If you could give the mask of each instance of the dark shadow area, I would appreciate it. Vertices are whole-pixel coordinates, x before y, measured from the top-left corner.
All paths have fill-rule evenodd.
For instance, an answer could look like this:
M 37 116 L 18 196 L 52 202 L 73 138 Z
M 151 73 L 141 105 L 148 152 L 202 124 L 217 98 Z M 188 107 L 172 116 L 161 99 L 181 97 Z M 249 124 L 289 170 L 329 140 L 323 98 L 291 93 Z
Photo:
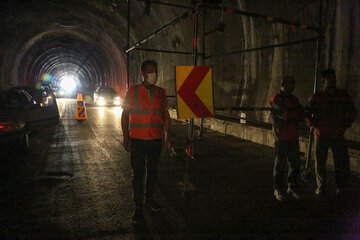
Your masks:
M 62 142 L 67 136 L 61 125 L 54 129 L 43 129 L 34 139 L 34 149 L 26 153 L 2 149 L 0 165 L 0 239 L 113 239 L 183 239 L 302 239 L 338 239 L 342 240 L 357 239 L 360 234 L 360 182 L 358 176 L 352 175 L 348 193 L 341 198 L 335 196 L 333 171 L 328 168 L 329 180 L 329 195 L 323 198 L 315 197 L 315 181 L 313 171 L 309 182 L 303 182 L 299 175 L 300 200 L 289 199 L 283 202 L 276 201 L 273 195 L 272 183 L 273 149 L 212 131 L 206 129 L 202 138 L 194 140 L 194 148 L 195 158 L 190 161 L 190 182 L 196 186 L 198 190 L 191 192 L 185 192 L 178 186 L 184 179 L 186 154 L 185 150 L 187 124 L 173 120 L 173 143 L 176 147 L 176 158 L 164 153 L 159 165 L 159 187 L 156 192 L 155 199 L 163 209 L 155 214 L 148 209 L 144 209 L 145 220 L 142 224 L 130 225 L 128 216 L 121 218 L 122 210 L 127 215 L 132 210 L 124 211 L 122 204 L 110 203 L 104 215 L 97 215 L 91 207 L 109 201 L 120 201 L 110 197 L 118 195 L 104 194 L 91 188 L 83 192 L 76 188 L 78 182 L 87 178 L 79 178 L 79 173 L 55 167 L 44 171 L 49 155 L 67 153 L 58 162 L 66 161 L 66 155 L 71 153 L 68 145 L 61 145 L 58 151 L 51 148 L 53 137 Z M 72 213 L 74 207 L 79 207 L 86 201 L 95 203 L 73 217 L 77 219 L 84 219 L 88 216 L 97 222 L 84 222 L 73 227 L 66 224 L 63 219 L 72 219 L 67 213 Z M 106 172 L 98 172 L 100 177 Z M 118 161 L 127 161 L 127 157 Z M 55 188 L 58 194 L 53 195 Z
M 189 236 L 180 239 L 357 239 L 360 235 L 360 182 L 357 176 L 351 176 L 348 193 L 344 194 L 342 198 L 335 196 L 334 179 L 334 172 L 328 168 L 329 195 L 323 198 L 316 197 L 314 193 L 316 185 L 313 171 L 309 183 L 303 182 L 299 175 L 300 200 L 289 199 L 283 202 L 278 202 L 273 195 L 272 177 L 273 159 L 273 149 L 229 136 L 206 130 L 202 139 L 195 142 L 195 152 L 196 158 L 191 161 L 190 174 L 191 183 L 197 186 L 198 191 L 184 193 L 177 187 L 177 183 L 183 179 L 185 169 L 184 161 L 163 156 L 160 166 L 160 185 L 161 193 L 173 204 L 189 228 Z M 176 121 L 173 130 L 176 136 L 174 144 L 179 145 L 185 143 L 185 137 L 186 125 Z
M 36 176 L 46 163 L 46 158 L 51 140 L 58 126 L 43 129 L 31 135 L 31 148 L 26 151 L 18 151 L 17 146 L 5 146 L 1 148 L 0 157 L 0 179 L 1 183 L 0 188 L 0 239 L 68 239 L 70 235 L 55 222 L 51 220 L 51 212 L 43 208 L 38 208 L 38 193 L 44 187 L 50 189 L 60 184 L 63 180 L 54 178 L 48 179 L 40 179 L 36 180 Z

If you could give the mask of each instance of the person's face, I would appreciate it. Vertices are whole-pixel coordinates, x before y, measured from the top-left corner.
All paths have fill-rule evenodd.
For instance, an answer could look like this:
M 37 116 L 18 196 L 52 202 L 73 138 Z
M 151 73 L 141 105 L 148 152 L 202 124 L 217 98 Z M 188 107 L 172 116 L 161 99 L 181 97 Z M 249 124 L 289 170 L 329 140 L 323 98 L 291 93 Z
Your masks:
M 295 81 L 291 80 L 287 80 L 289 81 L 284 81 L 282 84 L 281 89 L 285 94 L 289 94 L 289 95 L 293 93 L 295 86 Z
M 144 80 L 146 83 L 146 84 L 150 85 L 154 85 L 156 82 L 155 80 L 155 83 L 149 79 L 149 75 L 153 74 L 157 74 L 157 70 L 155 65 L 146 65 L 146 67 L 144 71 L 142 71 L 142 75 Z
M 324 79 L 324 87 L 325 89 L 334 88 L 336 87 L 336 78 L 335 74 L 331 74 L 325 78 Z

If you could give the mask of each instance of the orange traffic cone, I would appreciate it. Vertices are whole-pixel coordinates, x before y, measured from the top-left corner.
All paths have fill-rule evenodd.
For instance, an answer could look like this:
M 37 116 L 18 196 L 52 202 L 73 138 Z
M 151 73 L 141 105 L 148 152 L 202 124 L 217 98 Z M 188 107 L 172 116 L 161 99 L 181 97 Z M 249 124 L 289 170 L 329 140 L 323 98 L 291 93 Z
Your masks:
M 83 99 L 82 93 L 78 93 L 77 100 L 76 115 L 76 119 L 79 120 L 85 120 L 87 117 L 85 105 L 85 103 Z

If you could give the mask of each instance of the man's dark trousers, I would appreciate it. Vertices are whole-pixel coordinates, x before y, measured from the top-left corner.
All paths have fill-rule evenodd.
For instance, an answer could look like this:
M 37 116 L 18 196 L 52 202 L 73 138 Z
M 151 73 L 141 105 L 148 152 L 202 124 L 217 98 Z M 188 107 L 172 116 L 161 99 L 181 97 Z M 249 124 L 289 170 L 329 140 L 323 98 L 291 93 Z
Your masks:
M 345 188 L 350 174 L 349 157 L 348 151 L 345 140 L 343 135 L 337 136 L 326 137 L 315 134 L 315 145 L 316 159 L 315 163 L 316 177 L 317 185 L 320 190 L 326 190 L 327 175 L 326 172 L 326 164 L 328 153 L 329 148 L 332 150 L 334 162 L 336 186 L 341 190 Z
M 299 172 L 300 161 L 299 146 L 299 141 L 292 141 L 288 142 L 284 141 L 275 141 L 275 162 L 273 171 L 274 181 L 274 189 L 278 189 L 281 190 L 284 186 L 284 174 L 287 163 L 289 167 L 287 179 L 287 183 L 289 188 L 295 188 L 296 186 L 297 179 Z
M 144 178 L 146 174 L 146 180 L 145 199 L 151 199 L 153 195 L 154 190 L 157 179 L 157 169 L 160 156 L 162 148 L 162 139 L 148 140 L 136 139 L 132 138 L 130 144 L 131 142 L 131 157 L 132 175 L 133 199 L 136 207 L 140 207 L 143 205 L 144 191 Z

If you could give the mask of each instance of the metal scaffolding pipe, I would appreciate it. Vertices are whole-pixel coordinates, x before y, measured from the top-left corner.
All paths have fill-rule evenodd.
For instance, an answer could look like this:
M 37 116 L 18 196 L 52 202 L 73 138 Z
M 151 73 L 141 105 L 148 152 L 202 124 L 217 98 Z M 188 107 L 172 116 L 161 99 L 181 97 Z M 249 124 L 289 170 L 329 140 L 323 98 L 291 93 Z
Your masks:
M 193 38 L 193 48 L 192 52 L 193 56 L 193 65 L 196 66 L 197 66 L 197 60 L 198 42 L 198 18 L 199 16 L 198 9 L 196 6 L 195 11 L 194 19 Z M 188 161 L 193 157 L 193 142 L 192 144 L 193 133 L 194 119 L 190 119 L 188 127 L 188 135 L 189 149 L 191 149 L 191 154 L 187 157 L 189 158 Z
M 137 47 L 145 43 L 149 40 L 153 38 L 159 33 L 166 29 L 167 28 L 172 26 L 183 21 L 185 19 L 190 16 L 192 16 L 192 11 L 188 11 L 190 12 L 187 12 L 181 16 L 175 19 L 169 23 L 163 26 L 143 39 L 139 41 L 131 47 L 125 50 L 125 53 L 128 53 L 133 50 Z
M 320 0 L 319 3 L 319 20 L 318 18 L 319 25 L 319 29 L 316 48 L 315 66 L 314 86 L 314 88 L 313 92 L 316 93 L 317 89 L 317 84 L 319 68 L 318 68 L 320 57 L 321 47 L 322 29 L 322 0 Z
M 215 10 L 222 11 L 235 14 L 244 15 L 250 17 L 258 18 L 275 23 L 280 23 L 294 27 L 299 27 L 305 29 L 314 31 L 318 31 L 318 28 L 314 26 L 311 26 L 294 22 L 279 18 L 260 14 L 247 11 L 245 11 L 237 9 L 225 7 L 219 8 L 219 6 L 214 4 L 209 4 L 207 5 L 203 5 L 199 6 L 200 11 L 201 10 L 210 9 Z M 166 3 L 160 1 L 144 0 L 140 0 L 138 1 L 148 2 L 156 4 L 187 9 L 191 9 L 194 7 L 189 6 L 181 5 Z
M 146 51 L 155 52 L 167 53 L 174 54 L 180 54 L 191 55 L 194 53 L 190 52 L 177 51 L 163 50 L 156 49 L 140 48 L 135 48 L 134 50 Z M 197 53 L 200 55 L 205 55 L 202 53 Z
M 204 57 L 205 59 L 215 57 L 224 56 L 241 53 L 255 51 L 263 50 L 273 48 L 288 46 L 302 43 L 309 42 L 313 41 L 318 39 L 318 37 L 314 37 L 316 38 L 312 38 L 303 40 L 288 42 L 279 44 L 271 45 L 266 46 L 257 48 L 240 50 L 227 53 L 210 55 L 211 56 L 206 56 Z
M 167 3 L 159 1 L 143 0 L 139 0 L 137 1 L 145 2 L 149 2 L 154 4 L 163 5 L 171 7 L 174 7 L 186 9 L 192 9 L 195 7 L 189 6 L 188 6 L 176 4 Z
M 203 11 L 202 18 L 202 48 L 203 56 L 201 60 L 202 60 L 202 66 L 205 66 L 205 57 L 204 59 L 205 53 L 205 32 L 206 20 L 205 22 L 206 16 L 206 11 Z M 203 132 L 203 130 L 204 118 L 201 118 L 200 127 L 200 132 L 199 136 L 201 139 Z
M 319 0 L 319 13 L 318 20 L 319 28 L 317 42 L 316 46 L 315 67 L 314 83 L 313 92 L 316 93 L 317 89 L 317 85 L 319 69 L 319 64 L 321 48 L 322 28 L 322 5 L 323 1 Z M 310 169 L 310 165 L 312 149 L 313 142 L 314 136 L 314 128 L 310 127 L 308 140 L 309 139 L 306 157 L 305 167 L 305 171 L 302 173 L 302 177 L 305 181 L 309 181 Z
M 260 18 L 261 19 L 275 23 L 281 23 L 286 25 L 290 25 L 292 27 L 298 27 L 304 29 L 315 31 L 318 31 L 318 28 L 314 26 L 310 26 L 303 24 L 286 20 L 280 18 L 269 16 L 264 15 L 256 13 L 245 11 L 237 9 L 230 8 L 226 7 L 223 7 L 223 11 L 226 12 L 235 14 L 244 15 L 250 17 Z M 212 9 L 222 11 L 222 9 L 219 9 L 219 7 L 215 5 L 211 6 L 212 5 L 206 7 Z
M 131 0 L 128 0 L 128 4 L 127 21 L 127 48 L 129 48 L 130 42 L 130 14 L 131 6 L 130 4 Z M 130 65 L 130 53 L 128 52 L 126 52 L 127 60 L 127 84 L 126 88 L 128 89 L 130 85 L 129 81 Z
M 269 111 L 272 109 L 269 107 L 227 107 L 229 108 L 225 107 L 214 107 L 215 110 L 233 110 L 250 111 Z

